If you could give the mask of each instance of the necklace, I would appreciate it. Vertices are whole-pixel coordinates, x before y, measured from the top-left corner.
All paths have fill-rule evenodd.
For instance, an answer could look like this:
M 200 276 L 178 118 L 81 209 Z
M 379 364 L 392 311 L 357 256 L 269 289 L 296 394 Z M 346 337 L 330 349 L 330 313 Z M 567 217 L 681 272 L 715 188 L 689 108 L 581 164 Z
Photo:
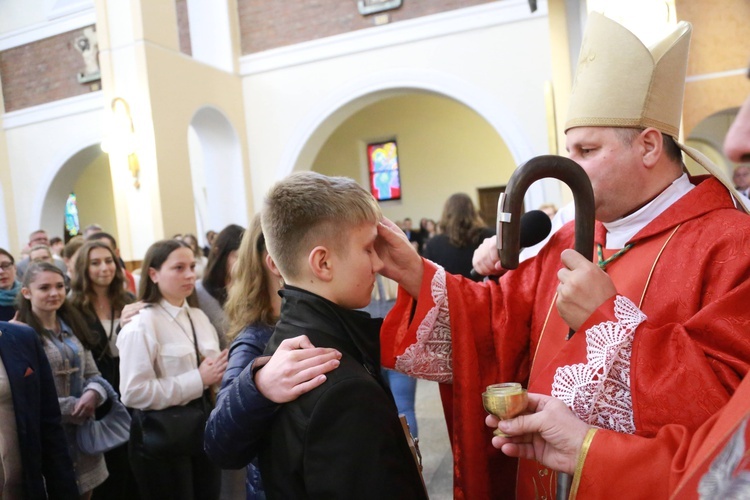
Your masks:
M 597 252 L 598 264 L 599 268 L 604 270 L 611 263 L 623 255 L 633 247 L 635 243 L 629 243 L 624 247 L 608 258 L 606 259 L 603 258 L 603 249 L 602 245 L 597 243 Z

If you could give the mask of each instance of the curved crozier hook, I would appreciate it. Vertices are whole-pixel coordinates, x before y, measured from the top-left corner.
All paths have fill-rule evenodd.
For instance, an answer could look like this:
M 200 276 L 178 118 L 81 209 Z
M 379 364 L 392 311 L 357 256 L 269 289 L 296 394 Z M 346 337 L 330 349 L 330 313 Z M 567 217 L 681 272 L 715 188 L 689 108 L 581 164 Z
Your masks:
M 500 197 L 498 205 L 498 230 L 497 248 L 502 266 L 506 269 L 516 269 L 519 263 L 520 243 L 520 222 L 523 200 L 526 192 L 532 183 L 543 178 L 555 178 L 567 184 L 573 193 L 575 206 L 575 250 L 591 261 L 593 256 L 594 236 L 594 199 L 593 190 L 589 179 L 583 168 L 571 159 L 553 155 L 544 155 L 533 158 L 516 169 L 509 180 L 505 193 Z

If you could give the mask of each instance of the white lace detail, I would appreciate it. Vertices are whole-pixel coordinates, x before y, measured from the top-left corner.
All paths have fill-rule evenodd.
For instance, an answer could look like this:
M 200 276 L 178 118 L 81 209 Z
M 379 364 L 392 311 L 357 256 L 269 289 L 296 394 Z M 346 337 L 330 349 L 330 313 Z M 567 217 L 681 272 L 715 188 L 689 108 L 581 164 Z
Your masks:
M 647 318 L 629 298 L 616 296 L 614 310 L 617 322 L 606 322 L 595 325 L 586 331 L 587 353 L 587 363 L 563 366 L 557 369 L 552 386 L 551 395 L 560 399 L 583 421 L 598 427 L 630 434 L 635 433 L 630 385 L 630 364 L 634 331 Z
M 450 321 L 447 291 L 445 277 L 445 270 L 439 266 L 431 282 L 431 293 L 434 305 L 426 315 L 422 323 L 418 326 L 416 343 L 409 346 L 402 355 L 397 357 L 395 368 L 399 371 L 415 377 L 445 383 L 452 383 L 453 378 L 452 369 L 452 355 Z
M 745 418 L 733 436 L 720 453 L 716 457 L 699 483 L 698 492 L 700 500 L 717 499 L 745 499 L 750 498 L 750 471 L 739 469 L 747 452 L 745 438 L 745 431 L 749 420 Z

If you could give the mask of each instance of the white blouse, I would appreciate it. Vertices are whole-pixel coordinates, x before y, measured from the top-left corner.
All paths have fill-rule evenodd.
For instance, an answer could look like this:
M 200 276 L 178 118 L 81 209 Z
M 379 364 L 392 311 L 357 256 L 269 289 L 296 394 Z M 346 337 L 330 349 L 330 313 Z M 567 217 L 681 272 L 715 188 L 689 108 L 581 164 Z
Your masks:
M 182 307 L 176 307 L 163 300 L 159 303 L 143 309 L 120 331 L 117 341 L 120 357 L 120 386 L 122 401 L 126 406 L 143 410 L 157 410 L 185 404 L 201 396 L 204 390 L 197 363 L 190 318 L 194 326 L 199 350 L 202 357 L 214 357 L 220 353 L 217 333 L 207 317 L 200 309 L 189 307 L 185 301 Z

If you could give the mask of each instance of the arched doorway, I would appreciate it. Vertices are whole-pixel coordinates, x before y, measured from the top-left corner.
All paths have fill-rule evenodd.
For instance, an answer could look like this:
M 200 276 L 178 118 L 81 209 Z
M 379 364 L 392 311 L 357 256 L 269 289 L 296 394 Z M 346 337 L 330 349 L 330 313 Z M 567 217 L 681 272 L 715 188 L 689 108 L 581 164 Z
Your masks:
M 312 169 L 327 175 L 341 175 L 354 178 L 366 187 L 370 183 L 367 150 L 369 144 L 395 140 L 400 170 L 401 199 L 380 202 L 384 215 L 394 221 L 409 217 L 415 221 L 425 218 L 436 220 L 440 218 L 445 200 L 454 193 L 463 192 L 469 195 L 478 207 L 482 205 L 478 189 L 503 188 L 517 166 L 507 145 L 492 126 L 480 115 L 460 102 L 434 93 L 412 91 L 387 96 L 362 108 L 350 116 L 331 132 L 312 164 Z M 494 226 L 497 197 L 485 219 L 487 225 Z
M 212 107 L 203 107 L 196 112 L 188 129 L 188 142 L 196 215 L 196 222 L 199 239 L 202 239 L 208 230 L 219 231 L 231 223 L 248 227 L 247 206 L 241 148 L 238 136 L 233 126 L 222 112 Z
M 70 193 L 76 193 L 80 226 L 81 230 L 89 224 L 98 224 L 107 232 L 118 238 L 114 202 L 113 188 L 108 156 L 102 152 L 98 143 L 83 148 L 72 155 L 58 169 L 43 196 L 39 226 L 47 231 L 50 236 L 64 236 L 65 203 Z
M 471 83 L 448 74 L 428 70 L 394 69 L 370 75 L 348 83 L 332 92 L 330 97 L 317 105 L 297 127 L 276 171 L 276 178 L 280 179 L 293 171 L 311 169 L 319 152 L 332 133 L 354 114 L 375 103 L 388 99 L 406 95 L 431 94 L 455 101 L 477 115 L 489 125 L 503 142 L 516 166 L 535 156 L 548 153 L 546 135 L 543 141 L 539 141 L 539 137 L 533 137 L 522 119 L 513 112 L 511 107 L 495 94 L 491 94 Z M 545 179 L 534 184 L 527 192 L 525 199 L 526 206 L 533 208 L 545 202 L 562 203 L 563 192 L 559 180 Z

